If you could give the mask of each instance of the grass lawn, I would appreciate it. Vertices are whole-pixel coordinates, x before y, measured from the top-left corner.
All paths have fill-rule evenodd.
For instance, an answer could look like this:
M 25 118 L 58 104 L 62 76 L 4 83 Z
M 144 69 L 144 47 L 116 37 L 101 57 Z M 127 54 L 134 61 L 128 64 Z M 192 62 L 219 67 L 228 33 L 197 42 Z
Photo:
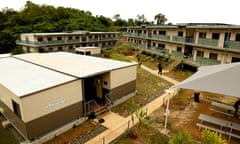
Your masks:
M 135 101 L 137 105 L 141 105 L 142 106 L 148 103 L 154 99 L 162 94 L 166 88 L 171 86 L 171 83 L 168 82 L 164 80 L 159 77 L 155 76 L 148 72 L 140 68 L 138 68 L 137 71 L 137 83 L 136 85 L 137 89 L 137 93 L 133 98 Z M 112 107 L 112 111 L 117 113 L 121 115 L 126 117 L 126 116 L 130 115 L 131 112 L 130 111 L 132 99 L 129 99 L 123 103 L 113 108 Z

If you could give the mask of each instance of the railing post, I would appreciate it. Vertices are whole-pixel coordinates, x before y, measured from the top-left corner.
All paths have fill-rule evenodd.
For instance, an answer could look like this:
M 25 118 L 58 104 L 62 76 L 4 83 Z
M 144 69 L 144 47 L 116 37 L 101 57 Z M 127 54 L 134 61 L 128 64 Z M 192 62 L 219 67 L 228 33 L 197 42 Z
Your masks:
M 103 137 L 103 144 L 105 144 L 105 137 Z

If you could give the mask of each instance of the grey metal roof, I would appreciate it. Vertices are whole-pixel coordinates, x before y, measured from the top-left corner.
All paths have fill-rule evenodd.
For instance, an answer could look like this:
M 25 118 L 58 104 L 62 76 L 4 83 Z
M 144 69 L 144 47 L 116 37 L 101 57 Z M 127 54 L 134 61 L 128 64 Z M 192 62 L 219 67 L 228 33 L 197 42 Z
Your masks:
M 77 78 L 57 72 L 31 63 L 25 62 L 21 60 L 11 57 L 7 57 L 9 58 L 4 58 L 0 59 L 0 84 L 7 88 L 17 96 L 21 97 L 22 96 L 41 90 L 55 86 L 61 84 L 77 79 Z
M 55 52 L 51 53 L 46 53 L 42 54 L 38 53 L 32 53 L 14 56 L 27 61 L 28 61 L 57 71 L 77 77 L 82 78 L 87 77 L 101 73 L 107 72 L 112 70 L 130 66 L 136 65 L 136 63 L 123 62 L 119 61 L 101 58 L 97 57 L 81 55 L 71 53 L 63 52 Z

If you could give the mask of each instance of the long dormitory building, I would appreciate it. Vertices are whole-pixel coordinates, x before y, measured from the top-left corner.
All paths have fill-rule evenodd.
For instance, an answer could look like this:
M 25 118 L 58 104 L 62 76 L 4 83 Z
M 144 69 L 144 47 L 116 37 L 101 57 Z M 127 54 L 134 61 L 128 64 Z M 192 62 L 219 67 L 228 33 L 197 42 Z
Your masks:
M 127 31 L 124 35 L 127 39 L 129 43 L 134 45 L 137 47 L 147 51 L 162 55 L 170 55 L 173 57 L 182 59 L 196 65 L 204 65 L 225 63 L 240 62 L 240 26 L 236 25 L 213 23 L 186 23 L 188 24 L 166 25 L 147 25 L 126 27 Z
M 22 46 L 23 50 L 28 53 L 31 52 L 46 52 L 67 51 L 74 51 L 75 48 L 80 47 L 95 47 L 106 48 L 110 48 L 115 46 L 118 39 L 118 32 L 98 32 L 78 31 L 71 31 L 73 32 L 69 32 L 47 33 L 24 33 L 20 35 L 20 40 L 16 40 L 17 46 L 18 45 Z

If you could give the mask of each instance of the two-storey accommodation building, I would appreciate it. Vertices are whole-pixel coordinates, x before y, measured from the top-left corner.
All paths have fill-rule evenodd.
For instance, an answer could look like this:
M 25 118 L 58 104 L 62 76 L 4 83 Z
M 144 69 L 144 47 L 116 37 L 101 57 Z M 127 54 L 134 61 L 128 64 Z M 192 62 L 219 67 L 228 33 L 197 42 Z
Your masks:
M 151 25 L 135 26 L 127 27 L 127 31 L 124 35 L 127 39 L 129 43 L 141 48 L 146 51 L 153 52 L 160 55 L 171 55 L 172 57 L 184 59 L 192 64 L 197 65 L 204 65 L 224 63 L 239 62 L 240 60 L 240 26 L 236 25 L 225 24 L 211 23 L 186 23 L 188 24 L 168 25 Z
M 96 47 L 107 48 L 115 46 L 118 39 L 118 32 L 98 32 L 78 31 L 72 31 L 74 32 L 69 32 L 49 33 L 27 33 L 21 34 L 20 39 L 22 40 L 17 40 L 16 43 L 21 46 L 25 52 L 44 52 L 63 51 L 73 51 L 77 47 L 92 47 L 92 46 Z

